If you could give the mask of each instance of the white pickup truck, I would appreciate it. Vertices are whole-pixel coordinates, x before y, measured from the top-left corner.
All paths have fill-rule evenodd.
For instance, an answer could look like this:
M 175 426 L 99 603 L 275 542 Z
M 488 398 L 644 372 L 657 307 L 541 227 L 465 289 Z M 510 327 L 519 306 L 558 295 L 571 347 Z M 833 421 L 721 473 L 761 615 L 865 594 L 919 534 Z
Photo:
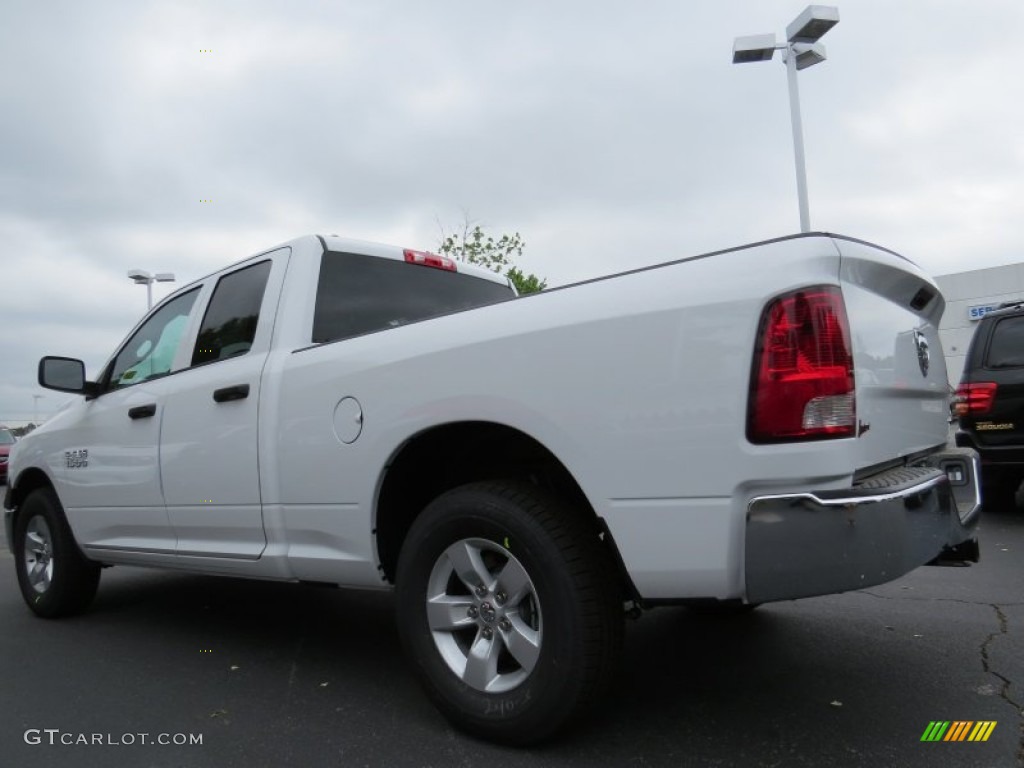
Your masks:
M 500 276 L 428 253 L 325 236 L 299 238 L 187 285 L 161 302 L 135 327 L 92 382 L 76 358 L 45 357 L 38 368 L 41 386 L 83 395 L 14 447 L 5 502 L 6 532 L 24 599 L 42 617 L 81 612 L 94 597 L 102 567 L 120 564 L 361 588 L 394 588 L 400 637 L 427 692 L 451 721 L 474 734 L 509 743 L 538 742 L 581 717 L 607 687 L 619 656 L 625 614 L 664 604 L 740 612 L 765 602 L 852 590 L 891 580 L 929 561 L 978 559 L 973 532 L 980 505 L 975 454 L 947 448 L 947 375 L 936 329 L 945 303 L 935 284 L 908 260 L 850 237 L 811 233 L 688 258 L 522 297 Z

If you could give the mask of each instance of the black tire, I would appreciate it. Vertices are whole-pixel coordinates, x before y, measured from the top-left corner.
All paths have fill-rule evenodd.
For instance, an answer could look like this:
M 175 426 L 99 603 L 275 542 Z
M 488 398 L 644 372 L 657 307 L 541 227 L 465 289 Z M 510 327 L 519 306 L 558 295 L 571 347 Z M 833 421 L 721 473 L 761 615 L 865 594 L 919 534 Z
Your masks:
M 13 549 L 19 586 L 24 600 L 32 611 L 43 618 L 55 618 L 79 613 L 88 607 L 96 592 L 100 575 L 100 566 L 86 559 L 81 553 L 67 524 L 63 510 L 53 490 L 49 488 L 40 488 L 30 492 L 18 509 L 15 519 Z
M 596 528 L 583 516 L 530 484 L 495 482 L 464 485 L 437 498 L 418 516 L 402 546 L 396 578 L 396 605 L 399 631 L 405 651 L 431 700 L 456 727 L 482 738 L 511 745 L 535 744 L 576 722 L 608 693 L 621 655 L 624 620 L 622 590 L 612 561 L 600 541 Z M 428 589 L 445 604 L 431 607 L 443 611 L 444 619 L 428 618 Z M 495 659 L 493 671 L 482 661 L 469 662 L 470 648 Z M 464 580 L 456 574 L 456 563 L 477 563 Z M 473 592 L 464 585 L 475 580 L 486 592 Z

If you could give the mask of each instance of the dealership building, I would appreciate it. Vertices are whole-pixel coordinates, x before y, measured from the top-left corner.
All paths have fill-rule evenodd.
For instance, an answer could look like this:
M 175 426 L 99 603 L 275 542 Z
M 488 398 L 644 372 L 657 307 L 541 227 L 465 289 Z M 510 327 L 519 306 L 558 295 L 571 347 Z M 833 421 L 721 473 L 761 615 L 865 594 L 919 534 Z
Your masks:
M 1020 263 L 940 276 L 935 278 L 946 300 L 946 308 L 940 324 L 939 333 L 947 363 L 949 382 L 954 387 L 958 384 L 963 370 L 966 352 L 978 321 L 983 315 L 1005 302 L 1024 301 L 1024 263 Z

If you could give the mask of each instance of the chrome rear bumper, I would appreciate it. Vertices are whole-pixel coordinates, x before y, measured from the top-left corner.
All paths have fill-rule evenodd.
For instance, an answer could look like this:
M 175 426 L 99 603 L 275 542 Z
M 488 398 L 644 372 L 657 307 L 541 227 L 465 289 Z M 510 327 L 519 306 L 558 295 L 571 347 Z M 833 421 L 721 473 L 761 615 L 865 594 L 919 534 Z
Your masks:
M 962 449 L 931 455 L 920 465 L 892 470 L 849 489 L 756 497 L 749 502 L 746 520 L 746 601 L 756 603 L 843 592 L 887 582 L 935 559 L 945 551 L 971 539 L 980 511 L 977 454 Z

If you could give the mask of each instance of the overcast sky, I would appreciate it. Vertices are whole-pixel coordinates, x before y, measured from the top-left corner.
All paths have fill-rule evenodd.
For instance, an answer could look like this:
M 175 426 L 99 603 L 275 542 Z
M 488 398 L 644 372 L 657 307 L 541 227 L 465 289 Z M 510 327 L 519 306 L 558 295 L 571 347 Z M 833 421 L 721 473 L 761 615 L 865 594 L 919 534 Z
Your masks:
M 464 214 L 494 233 L 519 231 L 527 246 L 520 266 L 557 284 L 795 232 L 799 226 L 785 69 L 780 62 L 732 66 L 734 36 L 782 31 L 806 5 L 795 0 L 543 1 L 438 0 L 87 2 L 5 0 L 0 39 L 0 423 L 17 424 L 33 418 L 33 394 L 43 419 L 68 398 L 35 385 L 36 362 L 43 353 L 82 357 L 94 374 L 145 309 L 145 290 L 126 278 L 128 268 L 175 272 L 182 284 L 296 235 L 324 232 L 428 249 L 438 246 L 439 226 L 460 227 Z M 1024 2 L 1016 0 L 850 0 L 839 5 L 842 22 L 827 34 L 828 62 L 800 73 L 812 228 L 856 236 L 891 247 L 936 275 L 1024 260 Z

